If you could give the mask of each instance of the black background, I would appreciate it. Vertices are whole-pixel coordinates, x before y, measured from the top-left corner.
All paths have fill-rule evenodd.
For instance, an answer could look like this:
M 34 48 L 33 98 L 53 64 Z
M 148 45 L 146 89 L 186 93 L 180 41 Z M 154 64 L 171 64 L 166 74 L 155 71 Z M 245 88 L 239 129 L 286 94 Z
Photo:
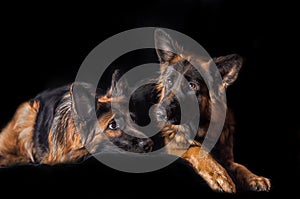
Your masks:
M 290 180 L 299 178 L 299 134 L 298 97 L 297 58 L 292 55 L 294 51 L 291 47 L 296 45 L 293 39 L 294 13 L 291 5 L 281 2 L 264 3 L 252 1 L 203 0 L 199 1 L 155 1 L 130 3 L 113 1 L 105 4 L 85 5 L 78 4 L 76 9 L 71 5 L 23 5 L 19 4 L 3 6 L 4 11 L 1 15 L 1 67 L 0 71 L 1 105 L 0 123 L 2 127 L 7 123 L 20 103 L 29 99 L 45 89 L 62 85 L 73 81 L 82 62 L 89 52 L 101 42 L 114 34 L 133 28 L 148 26 L 170 28 L 181 32 L 191 37 L 200 43 L 212 57 L 234 53 L 238 53 L 246 59 L 237 81 L 228 90 L 227 97 L 228 103 L 234 110 L 237 122 L 237 131 L 235 137 L 235 160 L 249 167 L 253 172 L 271 178 L 273 185 L 271 193 L 247 193 L 231 196 L 211 192 L 202 180 L 195 176 L 183 165 L 175 163 L 161 170 L 144 174 L 129 174 L 113 170 L 92 159 L 81 165 L 70 165 L 50 167 L 46 166 L 40 167 L 25 166 L 0 170 L 0 192 L 23 196 L 39 196 L 38 191 L 42 191 L 42 196 L 91 196 L 108 198 L 117 195 L 138 198 L 152 196 L 185 194 L 190 196 L 201 197 L 269 198 L 279 194 L 290 195 L 299 183 L 294 183 Z

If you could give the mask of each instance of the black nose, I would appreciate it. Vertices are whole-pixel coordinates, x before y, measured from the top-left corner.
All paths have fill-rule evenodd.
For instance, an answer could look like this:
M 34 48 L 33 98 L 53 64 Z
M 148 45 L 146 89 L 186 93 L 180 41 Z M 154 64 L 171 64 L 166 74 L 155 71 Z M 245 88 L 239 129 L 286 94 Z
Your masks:
M 153 141 L 151 139 L 147 138 L 148 139 L 141 139 L 139 143 L 138 142 L 139 147 L 141 147 L 144 153 L 145 152 L 150 152 L 152 149 L 153 145 Z

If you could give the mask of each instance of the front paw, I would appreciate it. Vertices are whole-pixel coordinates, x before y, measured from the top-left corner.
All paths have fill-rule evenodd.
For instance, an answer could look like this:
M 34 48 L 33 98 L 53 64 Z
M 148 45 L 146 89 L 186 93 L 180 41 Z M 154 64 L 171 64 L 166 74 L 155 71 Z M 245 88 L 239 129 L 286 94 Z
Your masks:
M 236 187 L 233 181 L 224 168 L 220 168 L 212 174 L 208 173 L 202 173 L 201 175 L 206 181 L 211 188 L 215 191 L 219 192 L 234 193 L 236 192 Z
M 213 190 L 220 192 L 235 193 L 236 191 L 236 187 L 233 181 L 227 172 L 211 155 L 206 152 L 201 150 L 200 147 L 190 147 L 183 155 L 182 157 L 192 164 L 194 168 L 198 173 L 207 183 Z
M 256 192 L 264 191 L 268 191 L 266 192 L 270 191 L 271 185 L 271 183 L 269 179 L 264 177 L 258 176 L 252 176 L 247 179 L 247 181 L 248 189 L 252 191 L 258 191 Z

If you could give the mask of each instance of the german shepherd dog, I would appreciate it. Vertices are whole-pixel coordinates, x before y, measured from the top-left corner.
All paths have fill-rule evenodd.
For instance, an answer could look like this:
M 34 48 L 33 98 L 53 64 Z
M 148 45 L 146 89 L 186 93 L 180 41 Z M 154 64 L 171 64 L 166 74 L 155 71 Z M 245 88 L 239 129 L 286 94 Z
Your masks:
M 111 112 L 111 103 L 118 103 L 118 108 L 122 109 L 122 83 L 117 88 L 116 83 L 117 73 L 114 73 L 112 80 L 111 87 L 107 92 L 99 89 L 95 89 L 88 83 L 75 83 L 57 88 L 52 90 L 47 90 L 39 94 L 33 99 L 20 105 L 16 111 L 11 121 L 3 129 L 0 135 L 0 166 L 7 166 L 23 164 L 42 164 L 73 163 L 84 159 L 88 157 L 93 153 L 104 151 L 108 152 L 117 151 L 146 152 L 151 150 L 152 141 L 148 138 L 125 122 L 121 126 L 113 119 L 117 116 Z M 118 117 L 122 117 L 126 119 L 125 111 L 120 111 Z M 114 88 L 118 91 L 116 97 L 112 98 L 112 92 Z M 122 131 L 125 129 L 133 135 L 139 135 L 138 138 L 127 134 Z M 93 121 L 93 109 L 96 114 Z M 76 85 L 77 92 L 73 92 Z M 97 95 L 93 93 L 97 90 Z
M 191 55 L 183 51 L 183 47 L 181 46 L 165 32 L 159 28 L 155 32 L 155 47 L 160 63 L 160 75 L 156 84 L 146 85 L 134 96 L 131 110 L 136 113 L 135 118 L 136 122 L 144 125 L 149 121 L 149 117 L 141 115 L 141 111 L 134 110 L 143 108 L 149 109 L 152 105 L 157 104 L 156 108 L 152 109 L 158 122 L 162 124 L 161 132 L 152 138 L 154 142 L 153 150 L 165 147 L 168 153 L 180 156 L 188 162 L 194 169 L 208 184 L 213 190 L 223 192 L 233 193 L 237 190 L 252 191 L 269 191 L 271 185 L 269 179 L 254 174 L 241 164 L 234 162 L 233 145 L 233 134 L 235 127 L 235 123 L 232 111 L 227 109 L 225 121 L 222 132 L 215 146 L 209 153 L 201 148 L 205 136 L 211 119 L 211 101 L 208 88 L 199 72 L 190 62 Z M 242 64 L 242 58 L 238 55 L 233 54 L 215 58 L 206 61 L 214 61 L 222 78 L 222 85 L 223 89 L 230 85 L 236 80 Z M 196 136 L 189 135 L 192 130 L 189 125 L 185 125 L 186 121 L 182 121 L 179 100 L 186 102 L 195 94 L 199 105 L 200 113 L 200 120 Z M 141 97 L 152 103 L 147 104 L 138 102 Z M 183 151 L 182 147 L 188 143 L 188 149 Z M 183 76 L 184 78 L 177 77 L 179 72 Z M 191 109 L 189 117 L 193 117 Z M 177 54 L 173 52 L 182 52 L 182 54 Z M 174 138 L 175 142 L 170 143 Z M 144 117 L 146 119 L 139 119 Z

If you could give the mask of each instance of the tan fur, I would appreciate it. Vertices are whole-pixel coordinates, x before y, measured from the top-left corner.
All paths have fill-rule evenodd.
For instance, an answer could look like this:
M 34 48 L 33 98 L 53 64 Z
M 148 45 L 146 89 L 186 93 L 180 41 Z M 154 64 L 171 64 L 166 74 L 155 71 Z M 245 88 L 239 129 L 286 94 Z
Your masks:
M 218 87 L 220 93 L 225 92 L 228 85 L 230 85 L 235 81 L 237 77 L 243 62 L 241 57 L 237 54 L 233 54 L 212 59 L 207 57 L 198 56 L 184 51 L 168 34 L 159 29 L 155 34 L 156 48 L 161 63 L 160 72 L 160 76 L 157 81 L 156 92 L 161 92 L 159 102 L 165 106 L 173 106 L 171 103 L 174 98 L 174 89 L 169 90 L 170 84 L 173 88 L 173 81 L 169 84 L 168 79 L 172 77 L 168 72 L 168 67 L 176 68 L 178 71 L 182 71 L 182 75 L 187 77 L 189 81 L 198 82 L 200 88 L 196 95 L 199 104 L 201 117 L 202 121 L 199 121 L 199 126 L 196 138 L 190 138 L 190 128 L 180 124 L 181 128 L 175 125 L 170 125 L 171 119 L 168 120 L 162 128 L 161 136 L 163 137 L 169 153 L 181 156 L 191 164 L 201 177 L 202 176 L 213 190 L 229 192 L 231 193 L 236 191 L 236 187 L 241 190 L 264 191 L 269 191 L 271 185 L 269 179 L 254 174 L 243 165 L 234 162 L 233 145 L 233 136 L 235 125 L 234 117 L 231 110 L 227 110 L 225 122 L 220 137 L 212 150 L 209 154 L 201 150 L 201 146 L 207 132 L 209 124 L 219 120 L 219 117 L 223 114 L 212 114 L 211 106 L 215 101 L 215 97 L 208 92 L 208 88 L 202 82 L 197 80 L 198 78 L 192 66 L 199 67 L 202 76 L 211 78 L 212 80 L 220 74 L 222 78 L 222 83 Z M 191 145 L 183 155 L 179 147 L 186 146 L 190 143 Z M 166 118 L 172 118 L 172 114 L 178 114 L 170 112 L 166 114 Z M 169 51 L 171 49 L 181 53 L 179 54 L 173 53 Z M 217 109 L 217 113 L 225 110 Z M 213 67 L 217 66 L 217 72 Z M 183 95 L 186 91 L 181 91 Z
M 101 146 L 104 142 L 108 143 L 110 139 L 119 138 L 117 139 L 129 141 L 121 147 L 137 152 L 143 152 L 152 149 L 147 146 L 151 144 L 148 140 L 140 138 L 139 139 L 127 136 L 121 129 L 108 128 L 111 121 L 115 118 L 110 109 L 105 110 L 97 115 L 99 123 L 91 119 L 90 116 L 83 118 L 78 114 L 75 106 L 76 102 L 72 92 L 74 84 L 72 84 L 69 89 L 57 101 L 52 104 L 44 104 L 36 101 L 23 103 L 17 110 L 11 121 L 7 125 L 0 134 L 0 166 L 7 166 L 31 163 L 40 164 L 47 164 L 51 165 L 61 163 L 71 163 L 76 162 L 90 154 L 88 148 L 92 154 L 98 148 L 115 149 L 117 147 L 109 143 L 111 147 Z M 103 106 L 102 103 L 108 103 L 121 102 L 123 97 L 110 98 L 110 92 L 97 100 L 97 112 L 99 107 Z M 79 98 L 86 104 L 85 92 Z M 39 103 L 43 104 L 43 109 L 39 109 Z M 82 84 L 83 88 L 90 86 Z M 51 109 L 48 113 L 47 108 Z M 45 115 L 50 113 L 54 115 Z M 137 142 L 139 145 L 136 148 Z M 36 99 L 40 99 L 38 96 Z M 139 144 L 144 143 L 144 145 Z
M 35 162 L 33 153 L 35 153 L 32 140 L 35 121 L 38 112 L 39 106 L 38 102 L 35 101 L 31 104 L 30 102 L 26 102 L 20 105 L 11 121 L 5 127 L 0 134 L 0 154 L 2 157 L 0 160 L 0 166 L 3 165 L 12 164 L 15 162 L 26 163 L 31 162 Z
M 110 121 L 114 118 L 114 114 L 113 116 L 112 112 L 107 112 L 109 113 L 102 114 L 104 115 L 100 117 L 99 120 L 99 124 L 101 129 L 105 129 Z
M 73 162 L 78 160 L 78 158 L 83 157 L 83 156 L 88 154 L 88 152 L 85 148 L 83 143 L 82 143 L 80 134 L 76 131 L 75 125 L 73 120 L 69 118 L 68 117 L 67 124 L 68 128 L 66 128 L 63 137 L 59 143 L 58 143 L 56 139 L 54 142 L 53 137 L 53 131 L 51 130 L 48 138 L 49 146 L 49 152 L 46 156 L 42 162 L 42 163 L 47 164 L 53 164 L 69 162 Z
M 200 146 L 195 146 L 188 148 L 188 149 L 182 156 L 182 158 L 186 159 L 187 161 L 191 163 L 195 170 L 205 179 L 208 184 L 212 189 L 217 190 L 224 191 L 230 193 L 236 192 L 236 188 L 234 183 L 231 178 L 226 171 L 211 155 L 206 152 L 202 150 Z

